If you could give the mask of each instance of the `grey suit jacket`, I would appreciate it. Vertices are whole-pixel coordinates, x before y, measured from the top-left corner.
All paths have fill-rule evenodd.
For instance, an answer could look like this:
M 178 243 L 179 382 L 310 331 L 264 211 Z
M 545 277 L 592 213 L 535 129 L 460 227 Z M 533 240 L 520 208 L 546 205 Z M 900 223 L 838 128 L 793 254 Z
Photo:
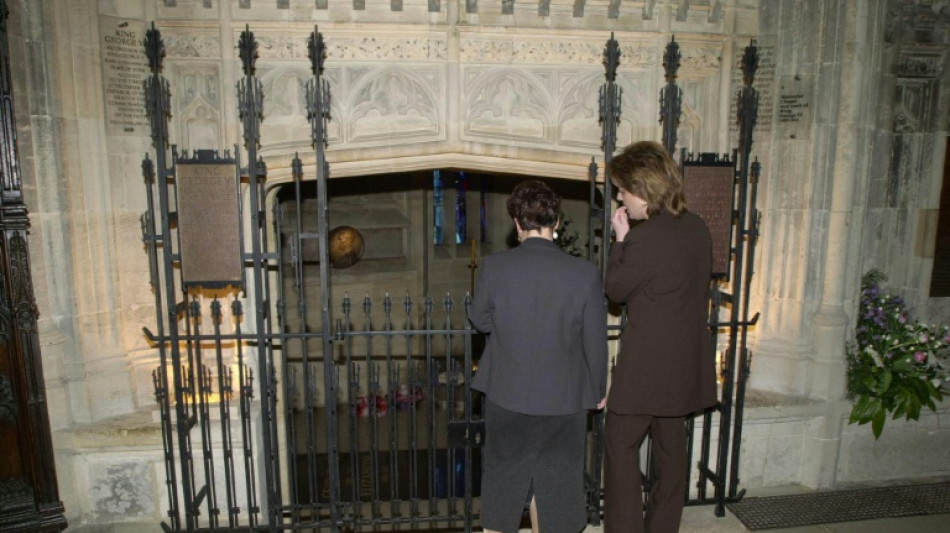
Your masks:
M 593 409 L 605 395 L 607 374 L 606 301 L 598 269 L 593 264 L 565 253 L 552 242 L 541 238 L 529 238 L 517 247 L 486 257 L 480 271 L 469 318 L 474 327 L 489 334 L 472 387 L 485 393 L 491 402 L 508 410 L 530 415 L 565 415 Z

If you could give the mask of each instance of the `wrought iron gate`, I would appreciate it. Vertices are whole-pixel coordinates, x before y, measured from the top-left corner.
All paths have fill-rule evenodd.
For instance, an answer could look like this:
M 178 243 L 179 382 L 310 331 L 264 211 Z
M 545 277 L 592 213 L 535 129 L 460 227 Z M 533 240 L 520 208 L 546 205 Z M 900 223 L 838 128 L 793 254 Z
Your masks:
M 315 30 L 307 42 L 313 75 L 305 90 L 315 161 L 315 177 L 307 179 L 299 156 L 292 161 L 292 209 L 267 208 L 266 166 L 258 154 L 263 97 L 261 84 L 254 74 L 257 43 L 249 29 L 242 32 L 238 46 L 245 75 L 236 86 L 247 163 L 237 145 L 233 153 L 204 150 L 183 153 L 168 145 L 169 85 L 162 75 L 164 45 L 154 24 L 144 42 L 152 71 L 144 86 L 156 158 L 143 160 L 148 208 L 141 221 L 156 305 L 155 331 L 144 331 L 159 353 L 160 363 L 153 376 L 161 416 L 168 507 L 165 531 L 253 531 L 435 528 L 470 531 L 477 522 L 483 399 L 468 387 L 473 370 L 473 332 L 465 318 L 470 299 L 393 298 L 352 300 L 348 295 L 336 306 L 331 303 L 327 206 L 326 124 L 329 117 L 329 87 L 322 77 L 325 52 L 322 35 Z M 719 407 L 689 422 L 691 455 L 694 444 L 702 448 L 696 494 L 686 496 L 688 503 L 718 503 L 734 498 L 741 428 L 730 384 Z M 604 53 L 609 73 L 600 99 L 606 161 L 613 155 L 621 95 L 614 81 L 620 51 L 612 36 Z M 590 524 L 600 524 L 603 414 L 592 414 L 586 475 Z M 596 182 L 596 163 L 591 163 L 591 241 L 595 226 L 609 228 L 610 181 Z M 320 282 L 320 309 L 312 310 L 305 294 L 305 249 L 316 239 Z M 310 179 L 316 183 L 317 234 L 304 232 L 301 186 Z M 744 320 L 729 322 L 731 345 L 745 355 Z M 732 372 L 729 364 L 726 382 L 743 384 L 748 371 Z M 718 456 L 710 452 L 715 418 L 719 418 Z M 606 248 L 602 246 L 589 259 L 606 265 Z M 733 449 L 731 482 L 726 484 L 729 449 Z M 714 485 L 715 495 L 708 498 L 705 486 Z

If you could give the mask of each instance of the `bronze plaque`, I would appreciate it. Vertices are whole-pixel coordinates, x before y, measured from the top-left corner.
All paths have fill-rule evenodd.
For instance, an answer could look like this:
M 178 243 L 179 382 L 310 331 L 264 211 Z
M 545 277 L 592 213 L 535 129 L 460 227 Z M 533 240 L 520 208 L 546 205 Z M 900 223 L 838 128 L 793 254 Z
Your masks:
M 684 169 L 684 184 L 686 199 L 689 210 L 700 216 L 709 228 L 712 241 L 712 274 L 718 277 L 728 277 L 729 271 L 732 228 L 733 183 L 734 169 L 733 165 L 707 165 L 685 164 Z
M 234 163 L 178 163 L 176 167 L 178 202 L 178 228 L 179 234 L 182 278 L 185 288 L 220 288 L 231 286 L 239 288 L 243 286 L 243 262 L 241 254 L 239 200 Z

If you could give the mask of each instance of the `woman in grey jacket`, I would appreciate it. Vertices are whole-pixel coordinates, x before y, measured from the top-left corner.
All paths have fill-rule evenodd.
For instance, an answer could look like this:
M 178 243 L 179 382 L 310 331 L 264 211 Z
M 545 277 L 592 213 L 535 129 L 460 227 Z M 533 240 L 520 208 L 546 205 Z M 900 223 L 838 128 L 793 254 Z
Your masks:
M 607 358 L 606 333 L 606 303 L 598 270 L 593 264 L 565 253 L 552 240 L 560 218 L 560 198 L 543 182 L 532 180 L 518 184 L 507 201 L 507 209 L 518 231 L 520 246 L 484 258 L 469 316 L 472 326 L 489 335 L 472 386 L 486 394 L 486 431 L 483 461 L 481 524 L 486 531 L 517 532 L 526 501 L 530 499 L 537 512 L 532 514 L 533 527 L 547 533 L 577 533 L 586 525 L 583 471 L 587 410 L 602 408 L 606 390 Z

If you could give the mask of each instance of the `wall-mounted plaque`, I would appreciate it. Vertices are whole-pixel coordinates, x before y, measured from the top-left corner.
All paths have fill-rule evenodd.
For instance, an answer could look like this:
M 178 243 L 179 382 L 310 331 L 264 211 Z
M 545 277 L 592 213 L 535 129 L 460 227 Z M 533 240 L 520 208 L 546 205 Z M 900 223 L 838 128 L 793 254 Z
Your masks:
M 129 20 L 106 16 L 99 16 L 100 51 L 103 93 L 104 99 L 104 115 L 107 135 L 147 135 L 150 131 L 142 83 L 150 73 L 147 57 L 143 50 L 143 43 L 145 35 L 145 21 Z
M 728 161 L 718 162 L 701 162 L 686 162 L 683 167 L 685 193 L 688 209 L 702 218 L 709 229 L 712 240 L 712 274 L 717 277 L 728 278 L 729 272 L 733 227 L 732 218 L 734 187 L 734 164 Z
M 176 163 L 178 205 L 178 227 L 180 242 L 182 281 L 186 288 L 206 288 L 243 287 L 243 264 L 240 234 L 241 225 L 237 177 L 234 162 Z
M 781 79 L 779 98 L 778 102 L 779 108 L 777 119 L 783 135 L 788 138 L 808 138 L 812 124 L 812 112 L 811 108 L 812 98 L 811 80 L 807 78 L 803 79 L 799 76 L 788 76 Z

